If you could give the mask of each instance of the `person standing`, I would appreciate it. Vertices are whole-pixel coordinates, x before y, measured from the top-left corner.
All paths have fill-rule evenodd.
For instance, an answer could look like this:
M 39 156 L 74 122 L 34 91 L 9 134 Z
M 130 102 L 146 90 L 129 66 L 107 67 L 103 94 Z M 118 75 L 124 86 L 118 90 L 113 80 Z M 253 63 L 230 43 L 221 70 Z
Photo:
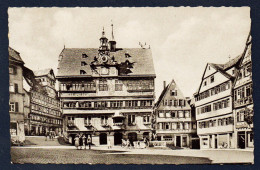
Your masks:
M 48 132 L 46 130 L 45 137 L 46 137 L 45 140 L 46 142 L 48 137 Z
M 79 139 L 79 147 L 81 151 L 83 145 L 83 141 L 82 134 L 80 134 Z
M 90 134 L 87 139 L 87 143 L 89 147 L 89 151 L 91 148 L 91 141 Z
M 75 146 L 77 149 L 78 151 L 79 143 L 79 135 L 76 135 L 75 140 L 74 138 L 75 142 Z
M 82 136 L 82 138 L 85 151 L 86 150 L 87 140 L 85 135 Z

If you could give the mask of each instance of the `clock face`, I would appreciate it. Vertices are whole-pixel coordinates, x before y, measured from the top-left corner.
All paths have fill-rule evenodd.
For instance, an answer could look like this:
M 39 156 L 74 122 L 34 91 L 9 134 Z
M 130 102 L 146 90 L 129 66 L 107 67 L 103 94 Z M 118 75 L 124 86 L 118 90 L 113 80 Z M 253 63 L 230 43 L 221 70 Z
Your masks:
M 102 56 L 101 59 L 102 62 L 104 63 L 108 61 L 108 57 L 106 56 Z

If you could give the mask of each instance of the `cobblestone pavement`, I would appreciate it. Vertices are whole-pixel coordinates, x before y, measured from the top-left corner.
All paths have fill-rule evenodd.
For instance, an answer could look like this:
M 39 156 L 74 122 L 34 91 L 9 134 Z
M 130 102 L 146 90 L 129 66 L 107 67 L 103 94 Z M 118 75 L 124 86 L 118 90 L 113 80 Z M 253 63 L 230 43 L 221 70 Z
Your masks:
M 11 148 L 11 159 L 12 163 L 34 163 L 45 164 L 49 163 L 56 164 L 208 164 L 212 162 L 209 159 L 205 158 L 190 157 L 176 156 L 163 155 L 159 156 L 158 155 L 138 154 L 125 154 L 124 155 L 125 151 L 101 150 L 90 150 L 54 149 L 29 148 L 19 148 Z
M 158 149 L 154 148 L 140 149 L 128 149 L 115 146 L 111 149 L 109 149 L 105 146 L 98 146 L 92 147 L 92 150 L 76 150 L 74 146 L 70 146 L 60 145 L 56 140 L 52 141 L 45 141 L 45 137 L 28 137 L 29 140 L 37 145 L 26 146 L 22 147 L 12 147 L 11 149 L 12 163 L 61 163 L 65 164 L 70 163 L 84 163 L 94 164 L 98 163 L 103 164 L 206 164 L 211 163 L 220 164 L 239 163 L 246 164 L 254 162 L 254 157 L 253 150 L 193 150 L 189 149 L 175 150 Z

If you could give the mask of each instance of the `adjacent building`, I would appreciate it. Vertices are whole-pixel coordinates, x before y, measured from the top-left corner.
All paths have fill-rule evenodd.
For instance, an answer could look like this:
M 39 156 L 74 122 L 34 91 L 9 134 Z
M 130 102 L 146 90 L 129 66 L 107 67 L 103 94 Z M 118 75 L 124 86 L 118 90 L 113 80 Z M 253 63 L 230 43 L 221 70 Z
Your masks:
M 181 91 L 173 79 L 166 87 L 164 84 L 164 88 L 155 106 L 156 124 L 156 133 L 158 141 L 165 141 L 172 144 L 177 147 L 185 147 L 192 148 L 192 137 L 196 137 L 196 125 L 195 114 L 191 112 L 190 102 L 189 98 L 184 97 Z
M 247 42 L 246 47 L 242 55 L 243 57 L 240 63 L 238 72 L 234 85 L 234 104 L 235 126 L 235 134 L 237 137 L 237 142 L 236 147 L 238 148 L 242 148 L 242 149 L 250 147 L 254 147 L 253 126 L 253 105 L 252 90 L 253 92 L 252 85 L 252 71 L 251 48 L 251 38 L 250 36 Z
M 91 136 L 92 142 L 96 145 L 107 144 L 108 140 L 114 145 L 121 144 L 122 139 L 129 139 L 132 141 L 141 140 L 145 137 L 151 138 L 152 133 L 151 126 L 151 115 L 153 111 L 154 97 L 154 84 L 155 74 L 152 55 L 150 48 L 118 48 L 114 39 L 112 26 L 112 38 L 109 42 L 103 30 L 100 40 L 100 46 L 97 48 L 64 48 L 60 54 L 57 78 L 59 82 L 59 95 L 62 105 L 61 105 L 64 118 L 64 129 L 71 143 L 74 143 L 74 138 L 76 134 L 83 133 Z
M 23 71 L 24 63 L 19 53 L 10 47 L 8 48 L 9 54 L 9 95 L 10 93 L 9 100 L 9 104 L 10 124 L 10 130 L 11 140 L 13 141 L 17 141 L 22 142 L 25 140 L 24 123 L 24 107 L 23 102 L 24 102 L 23 81 Z
M 195 95 L 196 118 L 198 127 L 197 128 L 197 132 L 199 136 L 200 140 L 200 145 L 201 149 L 216 148 L 235 148 L 235 144 L 234 125 L 233 106 L 232 89 L 233 84 L 239 64 L 242 59 L 242 54 L 224 64 L 218 64 L 208 63 L 203 74 L 201 82 L 198 91 Z
M 60 134 L 62 131 L 62 116 L 60 108 L 60 102 L 57 96 L 57 93 L 55 89 L 55 81 L 56 81 L 54 73 L 52 69 L 48 69 L 33 71 L 25 67 L 25 70 L 24 76 L 27 84 L 28 84 L 30 88 L 25 90 L 27 96 L 29 96 L 30 110 L 28 114 L 26 111 L 26 131 L 28 135 L 45 135 L 46 132 L 53 131 L 57 134 Z

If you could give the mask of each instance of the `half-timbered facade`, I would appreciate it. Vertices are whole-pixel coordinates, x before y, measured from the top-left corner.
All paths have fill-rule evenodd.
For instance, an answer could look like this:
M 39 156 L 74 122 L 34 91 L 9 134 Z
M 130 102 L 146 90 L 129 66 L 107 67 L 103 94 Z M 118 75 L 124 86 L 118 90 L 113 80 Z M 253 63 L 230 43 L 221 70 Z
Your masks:
M 196 135 L 196 124 L 195 115 L 191 115 L 191 108 L 189 104 L 188 99 L 184 97 L 181 91 L 173 79 L 164 89 L 161 94 L 155 106 L 156 126 L 156 130 L 157 140 L 161 141 L 165 141 L 177 147 L 191 147 L 192 143 L 191 138 Z
M 253 128 L 253 100 L 252 93 L 253 91 L 252 72 L 251 47 L 251 41 L 250 37 L 249 37 L 245 50 L 243 54 L 243 59 L 240 64 L 239 70 L 234 85 L 234 104 L 235 126 L 235 133 L 237 137 L 237 143 L 236 147 L 238 148 L 242 148 L 242 149 L 250 147 L 254 147 Z
M 200 149 L 219 148 L 235 148 L 234 124 L 234 120 L 232 102 L 232 88 L 238 66 L 240 61 L 241 61 L 242 55 L 240 55 L 224 64 L 219 64 L 207 63 L 198 91 L 195 95 L 195 101 L 197 126 L 197 133 L 200 139 Z

